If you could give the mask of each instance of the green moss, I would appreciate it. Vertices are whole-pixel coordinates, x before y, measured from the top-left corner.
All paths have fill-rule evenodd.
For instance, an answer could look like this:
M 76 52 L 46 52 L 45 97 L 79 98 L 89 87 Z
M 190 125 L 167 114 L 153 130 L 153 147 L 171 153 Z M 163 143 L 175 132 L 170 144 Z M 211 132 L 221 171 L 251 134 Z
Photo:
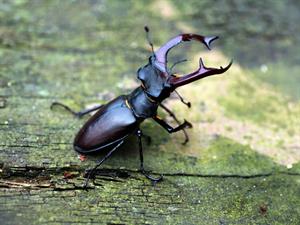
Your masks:
M 174 153 L 174 148 L 181 148 L 180 144 L 176 144 L 168 142 L 163 144 L 161 147 L 163 151 L 156 149 L 160 147 L 155 144 L 149 146 L 145 146 L 145 165 L 147 169 L 151 169 L 158 173 L 169 173 L 173 174 L 180 173 L 194 174 L 211 175 L 239 175 L 244 176 L 259 174 L 265 174 L 274 172 L 283 169 L 280 165 L 276 164 L 271 158 L 258 153 L 246 145 L 242 145 L 232 140 L 223 137 L 219 137 L 211 143 L 209 147 L 201 149 L 199 149 L 200 154 L 199 158 L 188 156 L 178 153 Z M 125 147 L 111 159 L 108 165 L 121 165 L 127 168 L 136 169 L 138 165 L 138 155 L 137 146 L 135 146 L 135 150 L 131 149 L 128 153 L 129 149 Z M 126 154 L 122 153 L 127 150 Z M 154 138 L 157 136 L 151 136 Z
M 298 119 L 299 113 L 299 107 L 297 104 L 290 106 L 287 99 L 283 96 L 269 89 L 265 85 L 264 87 L 255 80 L 241 80 L 239 79 L 231 83 L 233 84 L 229 88 L 230 92 L 229 95 L 219 98 L 219 102 L 225 109 L 228 116 L 230 117 L 234 116 L 238 118 L 245 119 L 252 121 L 256 123 L 264 125 L 275 126 L 286 129 L 291 128 L 295 128 L 299 123 Z
M 300 162 L 294 164 L 293 163 L 292 168 L 291 168 L 287 171 L 294 173 L 300 174 Z
M 7 214 L 15 212 L 14 218 L 7 217 L 7 224 L 15 224 L 21 222 L 25 224 L 66 223 L 130 223 L 134 222 L 140 224 L 148 223 L 153 224 L 213 224 L 224 223 L 230 224 L 238 222 L 244 224 L 269 224 L 275 221 L 279 224 L 287 223 L 292 224 L 299 224 L 299 217 L 298 219 L 300 199 L 296 197 L 299 193 L 299 183 L 295 177 L 284 175 L 275 175 L 270 177 L 249 179 L 235 178 L 221 178 L 177 177 L 166 177 L 164 182 L 153 186 L 144 181 L 140 175 L 130 179 L 122 179 L 118 182 L 97 179 L 95 189 L 89 191 L 71 190 L 67 191 L 33 190 L 29 193 L 23 192 L 22 198 L 14 196 L 17 190 L 11 190 L 7 192 L 0 191 L 0 199 L 9 196 L 9 203 L 4 207 Z M 17 205 L 18 212 L 14 211 Z M 2 211 L 4 205 L 0 205 Z M 73 179 L 67 182 L 72 183 Z
M 268 173 L 273 171 L 279 168 L 277 164 L 273 162 L 273 160 L 256 152 L 247 145 L 242 145 L 231 140 L 223 137 L 219 137 L 212 143 L 210 147 L 201 151 L 201 156 L 198 162 L 201 167 L 200 171 L 204 173 L 211 174 L 241 174 L 246 175 L 264 173 Z

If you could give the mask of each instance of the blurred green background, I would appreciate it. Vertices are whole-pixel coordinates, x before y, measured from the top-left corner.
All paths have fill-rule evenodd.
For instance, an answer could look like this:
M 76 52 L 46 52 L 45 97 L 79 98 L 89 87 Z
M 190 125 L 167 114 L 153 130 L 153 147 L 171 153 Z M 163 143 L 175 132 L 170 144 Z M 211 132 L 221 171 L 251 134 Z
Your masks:
M 127 47 L 131 40 L 136 40 L 139 48 L 143 43 L 143 27 L 146 23 L 153 31 L 154 42 L 159 46 L 167 38 L 178 33 L 190 30 L 204 34 L 214 34 L 222 36 L 222 43 L 220 43 L 223 53 L 230 57 L 243 66 L 253 69 L 256 78 L 269 83 L 295 100 L 300 99 L 298 68 L 300 59 L 299 48 L 299 27 L 297 23 L 300 19 L 299 8 L 299 2 L 295 0 L 279 1 L 266 0 L 262 2 L 258 1 L 219 0 L 214 2 L 208 1 L 155 1 L 87 1 L 26 1 L 22 0 L 10 1 L 2 0 L 1 5 L 1 45 L 9 47 L 34 45 L 36 47 L 52 48 L 59 47 L 80 49 L 84 52 L 89 51 L 97 52 L 107 38 L 115 40 L 116 47 Z M 120 34 L 112 36 L 112 32 L 118 30 Z M 128 48 L 119 48 L 124 52 Z M 36 39 L 37 43 L 30 43 Z M 65 42 L 66 37 L 70 42 Z

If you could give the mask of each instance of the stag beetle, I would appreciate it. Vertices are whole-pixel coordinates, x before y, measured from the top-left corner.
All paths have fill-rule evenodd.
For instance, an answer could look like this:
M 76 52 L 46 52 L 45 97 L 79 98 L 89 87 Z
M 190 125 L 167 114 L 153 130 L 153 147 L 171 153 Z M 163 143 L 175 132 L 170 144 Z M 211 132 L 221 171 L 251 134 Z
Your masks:
M 169 50 L 182 42 L 187 42 L 193 40 L 203 43 L 210 51 L 210 44 L 219 37 L 207 37 L 195 34 L 181 34 L 175 37 L 170 40 L 156 51 L 154 51 L 152 42 L 150 40 L 148 27 L 145 27 L 147 38 L 152 50 L 152 54 L 149 58 L 148 64 L 138 69 L 137 76 L 141 82 L 140 86 L 127 95 L 122 95 L 104 105 L 99 106 L 78 112 L 74 111 L 64 104 L 57 102 L 52 103 L 51 108 L 56 105 L 61 106 L 76 116 L 80 117 L 93 111 L 98 110 L 84 125 L 77 134 L 74 141 L 74 148 L 79 154 L 88 155 L 97 152 L 106 150 L 108 152 L 96 165 L 88 174 L 85 184 L 86 188 L 90 178 L 96 169 L 116 151 L 124 142 L 129 135 L 134 134 L 137 136 L 139 144 L 140 160 L 140 171 L 149 179 L 154 182 L 162 181 L 162 174 L 158 177 L 152 177 L 144 168 L 143 159 L 142 136 L 147 137 L 141 132 L 140 125 L 146 118 L 151 118 L 165 129 L 167 132 L 172 133 L 182 130 L 185 136 L 184 144 L 188 141 L 188 137 L 185 128 L 190 128 L 193 126 L 186 120 L 181 124 L 174 114 L 161 102 L 169 97 L 172 92 L 176 92 L 183 103 L 190 107 L 190 103 L 183 100 L 175 89 L 182 86 L 211 75 L 221 74 L 228 70 L 232 64 L 232 60 L 226 68 L 211 68 L 205 67 L 201 58 L 199 64 L 199 69 L 189 74 L 178 76 L 171 73 L 167 66 L 167 57 Z M 156 114 L 159 106 L 161 107 L 177 122 L 178 126 L 174 128 Z

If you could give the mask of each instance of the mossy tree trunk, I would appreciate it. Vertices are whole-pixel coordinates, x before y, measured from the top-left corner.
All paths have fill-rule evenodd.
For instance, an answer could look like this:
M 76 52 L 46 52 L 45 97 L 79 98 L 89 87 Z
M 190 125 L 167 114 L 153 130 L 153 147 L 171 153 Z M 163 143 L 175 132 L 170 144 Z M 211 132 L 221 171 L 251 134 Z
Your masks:
M 161 23 L 161 17 L 152 15 L 153 5 L 140 2 L 70 1 L 5 1 L 0 4 L 0 66 L 0 224 L 175 224 L 300 224 L 300 182 L 299 165 L 290 170 L 276 163 L 269 157 L 259 154 L 249 147 L 217 134 L 205 136 L 206 144 L 198 146 L 199 128 L 189 131 L 194 141 L 185 146 L 181 146 L 182 138 L 181 134 L 170 137 L 163 129 L 149 121 L 144 124 L 143 131 L 152 136 L 153 142 L 150 146 L 145 145 L 145 166 L 155 175 L 164 174 L 164 181 L 154 185 L 138 172 L 139 160 L 136 137 L 132 137 L 104 166 L 98 169 L 94 181 L 90 183 L 88 191 L 82 189 L 86 169 L 92 167 L 101 154 L 81 162 L 72 147 L 72 141 L 76 132 L 88 117 L 78 120 L 59 108 L 51 111 L 50 106 L 53 101 L 60 101 L 78 110 L 95 103 L 102 104 L 120 94 L 127 93 L 138 84 L 134 79 L 135 71 L 147 61 L 148 53 L 146 47 L 142 28 L 144 23 L 150 18 L 154 26 L 179 26 L 174 18 Z M 155 32 L 157 43 L 161 43 L 170 37 L 171 27 L 165 32 Z M 194 122 L 203 126 L 209 122 L 199 122 L 197 117 Z M 137 19 L 140 15 L 145 15 L 145 19 Z M 199 89 L 196 84 L 193 90 Z M 200 109 L 201 104 L 194 106 Z

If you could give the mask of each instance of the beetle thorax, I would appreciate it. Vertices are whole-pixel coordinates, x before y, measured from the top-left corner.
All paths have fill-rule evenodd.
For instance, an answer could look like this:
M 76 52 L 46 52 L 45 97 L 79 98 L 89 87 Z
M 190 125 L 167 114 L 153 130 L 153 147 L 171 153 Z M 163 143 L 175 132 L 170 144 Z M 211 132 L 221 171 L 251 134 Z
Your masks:
M 142 86 L 147 94 L 154 99 L 160 102 L 169 96 L 172 90 L 171 91 L 171 87 L 167 82 L 167 76 L 166 74 L 162 72 L 151 63 L 151 59 L 150 59 L 148 64 L 138 70 L 138 79 L 142 81 Z

